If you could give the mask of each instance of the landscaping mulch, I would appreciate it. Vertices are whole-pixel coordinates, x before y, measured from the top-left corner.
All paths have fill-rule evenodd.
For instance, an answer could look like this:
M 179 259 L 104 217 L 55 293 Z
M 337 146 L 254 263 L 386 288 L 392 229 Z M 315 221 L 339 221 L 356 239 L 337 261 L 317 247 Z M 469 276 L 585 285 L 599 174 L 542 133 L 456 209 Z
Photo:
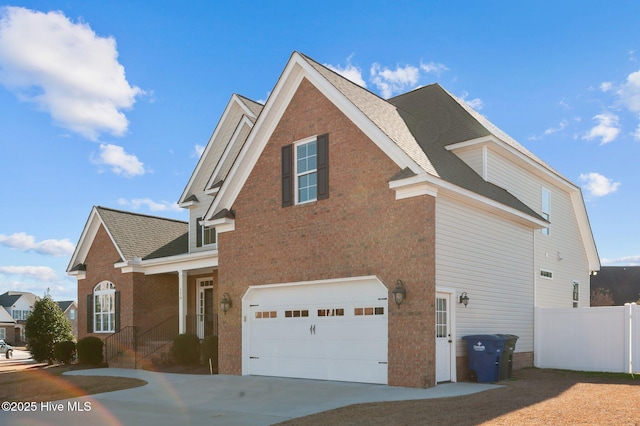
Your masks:
M 575 372 L 556 370 L 531 369 L 514 370 L 512 380 L 499 382 L 505 387 L 466 396 L 437 399 L 361 404 L 350 406 L 280 423 L 287 426 L 344 425 L 633 425 L 640 426 L 640 376 Z

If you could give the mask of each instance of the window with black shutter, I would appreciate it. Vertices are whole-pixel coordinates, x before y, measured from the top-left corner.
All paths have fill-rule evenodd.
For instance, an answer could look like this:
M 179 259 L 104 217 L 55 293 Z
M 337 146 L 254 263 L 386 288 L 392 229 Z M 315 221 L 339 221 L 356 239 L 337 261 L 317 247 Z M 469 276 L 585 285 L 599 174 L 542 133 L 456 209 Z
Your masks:
M 317 137 L 301 141 L 282 147 L 282 203 L 283 207 L 326 199 L 329 197 L 329 167 L 328 134 L 324 134 Z

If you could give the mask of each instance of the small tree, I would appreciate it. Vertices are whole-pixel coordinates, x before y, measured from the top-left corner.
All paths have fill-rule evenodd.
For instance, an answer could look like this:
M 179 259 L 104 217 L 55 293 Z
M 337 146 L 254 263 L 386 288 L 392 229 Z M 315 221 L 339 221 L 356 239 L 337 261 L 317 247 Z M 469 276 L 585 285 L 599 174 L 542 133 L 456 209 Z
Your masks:
M 54 345 L 62 341 L 73 340 L 72 327 L 57 303 L 52 300 L 48 292 L 44 297 L 36 302 L 32 312 L 26 321 L 25 328 L 25 335 L 27 339 L 27 347 L 36 361 L 40 362 L 47 361 L 51 364 L 54 359 Z

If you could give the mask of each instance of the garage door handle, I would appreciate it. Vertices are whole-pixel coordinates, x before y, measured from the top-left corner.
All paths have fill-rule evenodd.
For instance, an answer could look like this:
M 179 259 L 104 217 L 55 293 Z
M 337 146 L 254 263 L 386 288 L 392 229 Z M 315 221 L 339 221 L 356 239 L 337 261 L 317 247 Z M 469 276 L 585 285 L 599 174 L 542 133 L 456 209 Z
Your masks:
M 310 334 L 315 335 L 315 325 L 311 325 L 310 328 Z

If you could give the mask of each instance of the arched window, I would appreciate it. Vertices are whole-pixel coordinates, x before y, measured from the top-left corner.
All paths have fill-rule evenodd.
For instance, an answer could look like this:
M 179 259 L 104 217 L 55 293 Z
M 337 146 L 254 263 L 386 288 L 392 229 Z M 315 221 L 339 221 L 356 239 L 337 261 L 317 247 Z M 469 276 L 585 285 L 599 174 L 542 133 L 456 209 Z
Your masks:
M 94 287 L 93 294 L 89 295 L 88 306 L 91 310 L 88 316 L 88 332 L 94 332 L 98 333 L 118 331 L 119 325 L 119 318 L 119 292 L 116 292 L 115 285 L 108 281 L 102 281 Z

